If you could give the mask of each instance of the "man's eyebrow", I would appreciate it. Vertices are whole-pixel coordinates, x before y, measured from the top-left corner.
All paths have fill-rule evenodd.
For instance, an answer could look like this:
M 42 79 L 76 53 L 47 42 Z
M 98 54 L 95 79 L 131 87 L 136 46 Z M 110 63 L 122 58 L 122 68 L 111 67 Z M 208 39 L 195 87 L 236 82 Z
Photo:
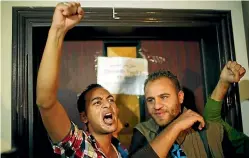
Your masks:
M 168 93 L 163 93 L 158 96 L 164 96 L 165 95 L 170 96 L 170 94 Z
M 170 94 L 168 93 L 163 93 L 161 94 L 157 95 L 159 96 L 170 96 Z M 146 99 L 146 100 L 150 99 L 154 99 L 155 98 L 151 96 L 144 99 Z
M 102 100 L 102 98 L 100 97 L 96 97 L 92 99 L 91 102 L 93 102 L 95 100 Z
M 147 97 L 145 98 L 146 100 L 150 99 L 154 99 L 154 97 Z
M 110 94 L 107 98 L 107 99 L 110 98 L 115 98 L 111 95 Z

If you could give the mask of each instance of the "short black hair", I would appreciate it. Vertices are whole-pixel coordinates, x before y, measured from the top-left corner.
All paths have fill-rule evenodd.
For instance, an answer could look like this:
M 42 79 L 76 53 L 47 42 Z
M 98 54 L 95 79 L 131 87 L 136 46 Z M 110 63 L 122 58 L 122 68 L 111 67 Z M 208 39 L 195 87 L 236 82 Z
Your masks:
M 86 102 L 85 97 L 87 93 L 91 90 L 95 88 L 103 88 L 101 85 L 97 84 L 91 84 L 89 85 L 88 85 L 86 89 L 82 92 L 78 99 L 77 104 L 77 108 L 79 113 L 84 112 L 85 112 L 86 108 Z
M 149 81 L 153 81 L 163 77 L 165 77 L 171 80 L 175 86 L 175 87 L 178 91 L 182 90 L 181 86 L 180 85 L 179 80 L 178 80 L 176 75 L 175 75 L 171 72 L 167 70 L 160 70 L 156 71 L 148 75 L 147 79 L 145 80 L 144 87 L 144 91 L 145 89 L 145 88 Z

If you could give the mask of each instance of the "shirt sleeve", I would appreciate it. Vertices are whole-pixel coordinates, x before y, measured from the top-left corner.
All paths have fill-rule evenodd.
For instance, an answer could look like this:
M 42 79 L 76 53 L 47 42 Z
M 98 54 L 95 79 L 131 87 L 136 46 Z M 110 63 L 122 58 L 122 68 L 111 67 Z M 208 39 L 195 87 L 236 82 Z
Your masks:
M 54 153 L 64 156 L 68 157 L 72 156 L 76 154 L 76 155 L 80 155 L 84 154 L 82 152 L 83 145 L 85 145 L 84 140 L 85 136 L 82 130 L 79 130 L 77 126 L 72 122 L 71 123 L 71 128 L 69 132 L 62 141 L 56 143 L 52 143 L 52 142 L 50 139 L 53 149 Z
M 205 106 L 204 111 L 204 119 L 207 121 L 213 121 L 221 123 L 223 125 L 224 129 L 227 134 L 228 138 L 231 142 L 236 151 L 237 154 L 245 154 L 243 155 L 249 156 L 249 137 L 247 136 L 242 132 L 240 132 L 238 131 L 222 119 L 221 114 L 222 105 L 222 101 L 216 101 L 209 97 Z
M 222 103 L 221 101 L 216 101 L 212 99 L 209 97 L 205 106 L 203 115 L 205 120 L 208 121 L 215 121 L 219 122 L 222 121 L 221 115 Z

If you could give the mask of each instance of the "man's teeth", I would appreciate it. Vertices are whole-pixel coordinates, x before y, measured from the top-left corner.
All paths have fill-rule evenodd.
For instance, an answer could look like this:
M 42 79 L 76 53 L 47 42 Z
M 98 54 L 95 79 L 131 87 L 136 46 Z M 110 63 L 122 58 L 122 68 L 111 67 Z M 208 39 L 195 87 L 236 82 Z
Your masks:
M 107 118 L 112 118 L 112 113 L 107 113 L 107 115 L 106 113 L 104 117 Z
M 112 116 L 112 113 L 107 113 L 106 115 L 105 113 L 103 120 L 106 124 L 111 125 L 112 124 L 114 120 Z

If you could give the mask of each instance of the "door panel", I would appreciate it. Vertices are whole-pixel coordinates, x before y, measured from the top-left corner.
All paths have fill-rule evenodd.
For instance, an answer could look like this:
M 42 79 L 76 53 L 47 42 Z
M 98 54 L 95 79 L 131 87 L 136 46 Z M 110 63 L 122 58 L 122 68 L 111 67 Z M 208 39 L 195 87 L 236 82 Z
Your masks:
M 60 76 L 60 80 L 58 96 L 59 100 L 67 111 L 69 116 L 75 124 L 82 128 L 85 128 L 84 124 L 80 122 L 79 115 L 77 108 L 77 101 L 78 97 L 81 93 L 89 84 L 96 83 L 97 81 L 95 68 L 96 64 L 96 60 L 98 56 L 102 55 L 103 45 L 103 41 L 82 41 L 78 42 L 74 41 L 66 41 L 63 46 L 63 50 L 61 62 Z

